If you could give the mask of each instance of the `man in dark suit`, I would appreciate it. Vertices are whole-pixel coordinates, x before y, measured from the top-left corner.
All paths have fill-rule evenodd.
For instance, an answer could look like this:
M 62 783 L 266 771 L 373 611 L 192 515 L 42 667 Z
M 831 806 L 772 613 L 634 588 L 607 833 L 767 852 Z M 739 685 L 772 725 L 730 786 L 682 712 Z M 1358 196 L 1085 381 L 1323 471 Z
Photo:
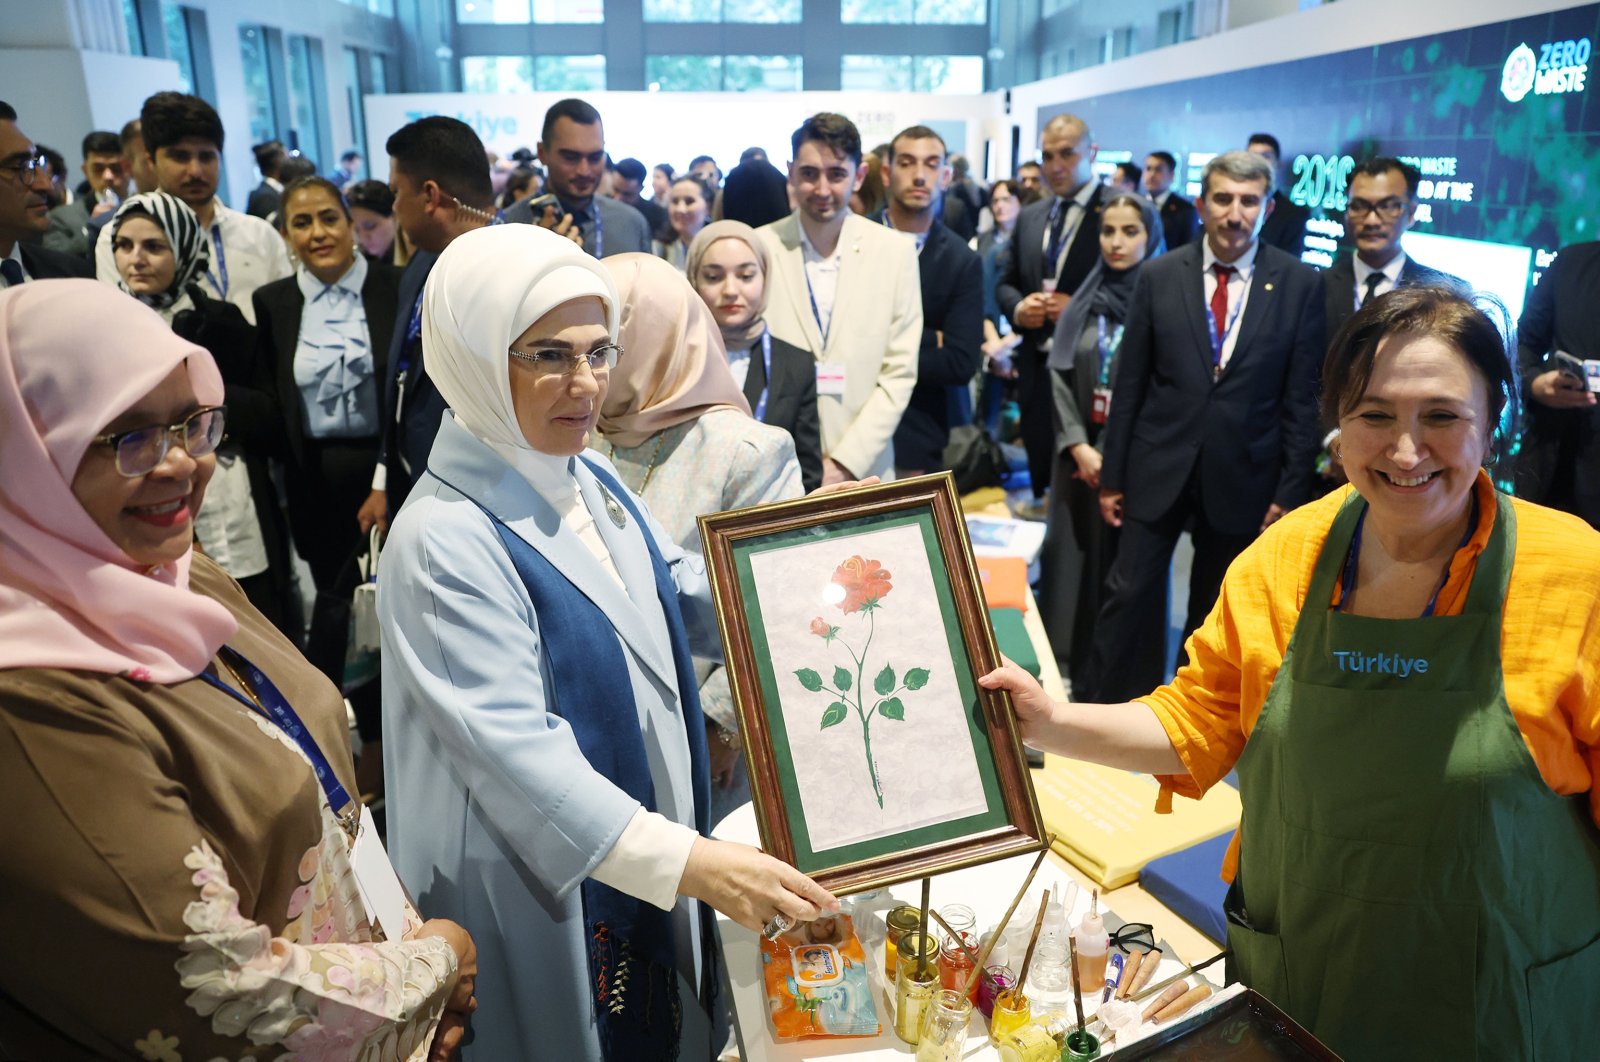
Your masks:
M 1207 236 L 1144 265 L 1129 306 L 1105 437 L 1100 501 L 1107 522 L 1123 529 L 1096 629 L 1083 699 L 1116 703 L 1147 692 L 1164 681 L 1164 656 L 1142 651 L 1152 639 L 1165 642 L 1170 561 L 1179 536 L 1189 528 L 1195 549 L 1184 638 L 1197 627 L 1215 602 L 1227 566 L 1240 551 L 1284 512 L 1309 500 L 1318 440 L 1316 401 L 1319 367 L 1326 348 L 1323 280 L 1316 271 L 1257 239 L 1270 208 L 1273 171 L 1265 159 L 1237 150 L 1215 157 L 1204 170 L 1200 208 Z
M 1589 390 L 1570 363 L 1558 363 L 1553 355 L 1558 351 L 1584 362 L 1600 362 L 1600 242 L 1585 242 L 1561 249 L 1557 258 L 1533 289 L 1518 325 L 1518 362 L 1528 415 L 1515 469 L 1516 494 L 1529 500 L 1575 514 L 1600 530 L 1600 396 Z
M 1199 232 L 1199 217 L 1195 204 L 1171 189 L 1176 177 L 1176 159 L 1170 152 L 1156 151 L 1147 156 L 1143 173 L 1145 194 L 1156 204 L 1161 222 L 1166 248 L 1169 252 L 1192 241 Z
M 8 104 L 0 101 L 0 285 L 10 287 L 30 280 L 69 277 L 94 277 L 88 260 L 81 257 L 48 250 L 34 242 L 49 226 L 50 205 L 46 194 L 50 180 L 47 164 L 34 143 L 18 128 L 16 111 Z
M 383 412 L 385 425 L 382 460 L 374 479 L 373 490 L 357 517 L 364 531 L 376 522 L 384 529 L 424 470 L 447 404 L 426 374 L 421 341 L 421 317 L 424 282 L 439 254 L 460 234 L 494 222 L 493 191 L 483 144 L 471 127 L 453 117 L 429 116 L 401 128 L 387 140 L 395 218 L 417 250 L 400 279 L 396 317 L 386 364 Z
M 87 190 L 71 202 L 55 208 L 50 215 L 50 226 L 42 241 L 48 249 L 86 257 L 90 248 L 87 238 L 88 225 L 93 218 L 112 213 L 128 192 L 129 176 L 124 167 L 121 145 L 117 134 L 105 131 L 92 131 L 82 141 L 83 169 Z
M 1051 388 L 1045 365 L 1054 326 L 1068 299 L 1099 259 L 1099 217 L 1103 191 L 1091 168 L 1098 148 L 1084 120 L 1070 114 L 1058 114 L 1048 121 L 1041 136 L 1041 162 L 1048 195 L 1020 211 L 1007 251 L 1002 253 L 997 295 L 1000 308 L 1023 338 L 1015 356 L 1021 405 L 1021 427 L 1035 501 L 1042 499 L 1048 487 L 1055 451 Z
M 1347 187 L 1346 232 L 1355 242 L 1354 252 L 1342 255 L 1324 274 L 1327 296 L 1327 328 L 1330 342 L 1361 305 L 1400 286 L 1437 285 L 1466 289 L 1464 282 L 1452 275 L 1428 267 L 1407 256 L 1401 247 L 1401 238 L 1414 224 L 1420 171 L 1397 158 L 1377 157 L 1362 161 L 1353 169 Z
M 245 213 L 264 219 L 271 218 L 278 210 L 284 185 L 280 179 L 280 169 L 287 155 L 286 149 L 281 142 L 275 140 L 255 145 L 252 149 L 258 169 L 263 177 L 262 182 L 249 193 Z
M 941 193 L 950 179 L 946 145 L 937 132 L 925 126 L 913 126 L 898 133 L 890 143 L 889 204 L 882 218 L 889 227 L 910 236 L 918 244 L 923 322 L 916 383 L 893 438 L 897 475 L 905 477 L 944 469 L 943 454 L 949 440 L 952 404 L 960 408 L 982 363 L 982 260 L 955 231 L 939 220 Z
M 1273 207 L 1259 237 L 1261 243 L 1281 249 L 1298 259 L 1304 251 L 1306 227 L 1311 215 L 1307 209 L 1293 202 L 1280 188 L 1273 192 Z M 1254 133 L 1249 139 L 1246 149 L 1265 158 L 1272 166 L 1275 182 L 1279 172 L 1281 148 L 1276 137 L 1269 133 Z
M 625 158 L 616 163 L 613 173 L 612 188 L 613 196 L 617 201 L 632 207 L 644 216 L 652 234 L 670 233 L 670 222 L 665 207 L 641 196 L 647 173 L 642 162 L 634 158 Z

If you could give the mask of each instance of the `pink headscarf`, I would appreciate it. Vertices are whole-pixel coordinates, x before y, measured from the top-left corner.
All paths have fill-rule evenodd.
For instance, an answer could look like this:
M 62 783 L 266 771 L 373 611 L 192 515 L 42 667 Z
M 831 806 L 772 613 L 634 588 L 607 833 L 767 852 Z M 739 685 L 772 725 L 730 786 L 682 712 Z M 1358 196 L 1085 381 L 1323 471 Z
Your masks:
M 635 448 L 657 433 L 723 407 L 750 414 L 750 405 L 731 374 L 720 332 L 714 317 L 683 274 L 660 258 L 640 253 L 624 253 L 600 260 L 613 279 L 622 308 L 618 341 L 626 353 L 612 372 L 598 424 L 601 433 L 616 447 Z
M 225 389 L 210 353 L 177 337 L 156 312 L 104 282 L 74 279 L 39 281 L 0 291 L 0 668 L 47 667 L 120 674 L 145 682 L 173 683 L 197 676 L 238 625 L 222 604 L 189 591 L 190 554 L 149 574 L 133 563 L 94 522 L 71 491 L 73 477 L 91 442 L 106 425 L 153 390 L 175 367 L 187 363 L 196 398 L 205 405 L 221 403 Z

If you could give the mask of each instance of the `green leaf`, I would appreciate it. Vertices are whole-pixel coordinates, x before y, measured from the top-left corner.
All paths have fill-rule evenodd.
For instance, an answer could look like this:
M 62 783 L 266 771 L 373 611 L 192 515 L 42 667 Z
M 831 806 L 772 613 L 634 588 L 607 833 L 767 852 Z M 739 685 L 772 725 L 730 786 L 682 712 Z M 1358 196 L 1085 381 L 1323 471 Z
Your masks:
M 836 666 L 834 674 L 834 685 L 840 692 L 847 691 L 851 688 L 852 680 L 850 672 L 842 666 Z
M 898 721 L 902 721 L 904 717 L 904 706 L 900 699 L 892 696 L 881 703 L 878 709 L 879 714 L 886 718 Z
M 878 673 L 874 681 L 874 691 L 880 695 L 888 695 L 896 688 L 896 673 L 891 665 L 886 664 L 882 670 Z
M 805 689 L 814 692 L 822 691 L 822 678 L 817 671 L 807 668 L 803 668 L 793 672 Z
M 824 712 L 819 729 L 826 729 L 841 722 L 846 718 L 848 710 L 846 705 L 842 702 L 833 702 Z
M 907 671 L 904 677 L 905 686 L 909 690 L 918 690 L 924 687 L 930 678 L 930 673 L 928 669 L 920 668 L 914 668 Z

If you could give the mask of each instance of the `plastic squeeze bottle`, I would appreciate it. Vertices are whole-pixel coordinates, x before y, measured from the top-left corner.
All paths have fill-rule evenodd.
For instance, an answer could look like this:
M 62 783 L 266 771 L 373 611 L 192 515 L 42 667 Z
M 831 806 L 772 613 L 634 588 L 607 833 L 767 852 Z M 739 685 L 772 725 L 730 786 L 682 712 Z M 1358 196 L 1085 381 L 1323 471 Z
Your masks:
M 1098 892 L 1092 897 L 1090 910 L 1073 932 L 1077 953 L 1077 971 L 1079 983 L 1088 991 L 1103 985 L 1109 952 L 1109 937 L 1098 911 Z

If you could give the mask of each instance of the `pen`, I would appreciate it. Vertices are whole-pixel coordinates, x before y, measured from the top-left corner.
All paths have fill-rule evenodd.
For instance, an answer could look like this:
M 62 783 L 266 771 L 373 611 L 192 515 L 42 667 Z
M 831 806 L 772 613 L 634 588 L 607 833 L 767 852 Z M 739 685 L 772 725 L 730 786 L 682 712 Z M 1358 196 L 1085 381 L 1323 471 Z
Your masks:
M 1114 951 L 1110 959 L 1105 980 L 1102 1003 L 1109 1001 L 1120 982 L 1123 974 L 1125 959 L 1121 951 Z

